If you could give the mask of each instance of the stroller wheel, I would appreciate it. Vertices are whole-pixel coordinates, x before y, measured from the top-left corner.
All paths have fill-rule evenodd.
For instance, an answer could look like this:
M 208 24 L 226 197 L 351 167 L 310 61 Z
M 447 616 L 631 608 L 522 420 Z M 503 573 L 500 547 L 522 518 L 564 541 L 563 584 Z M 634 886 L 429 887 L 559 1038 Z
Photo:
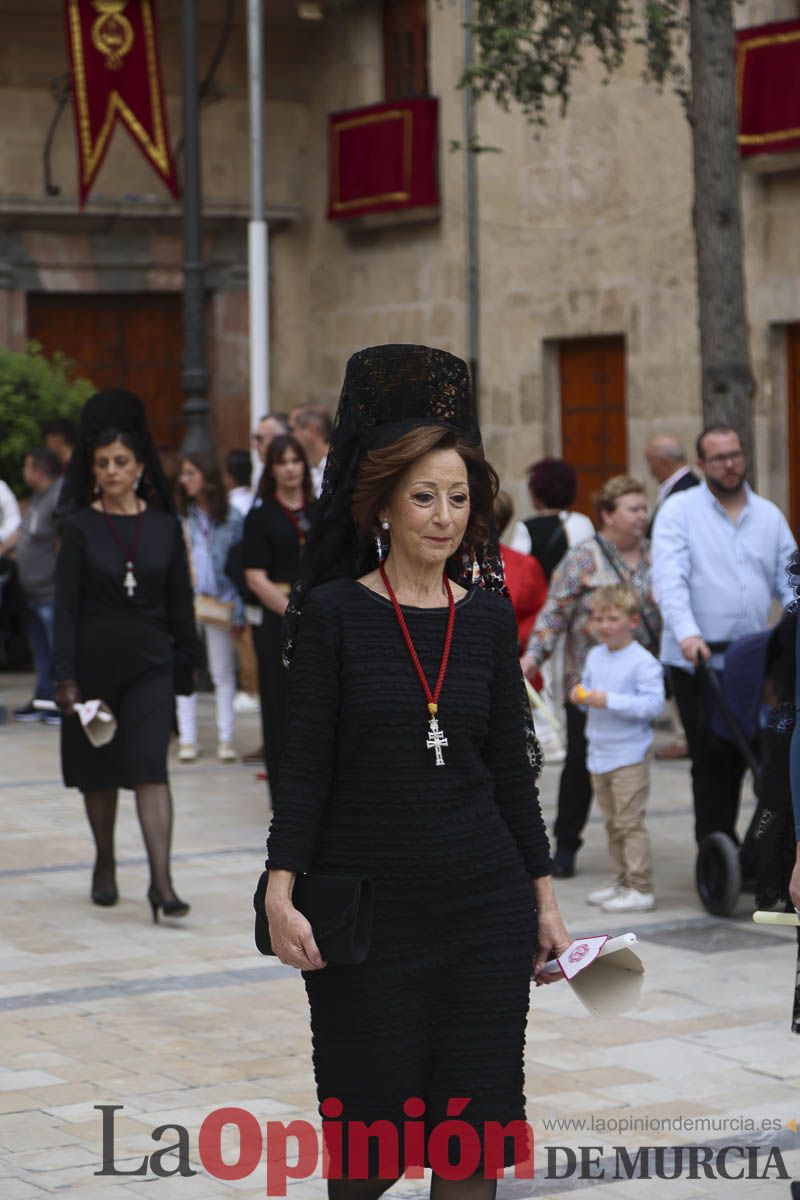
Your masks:
M 741 891 L 742 877 L 739 850 L 733 839 L 723 832 L 714 832 L 703 839 L 699 848 L 696 864 L 696 884 L 702 903 L 708 912 L 717 916 L 730 916 L 734 910 Z

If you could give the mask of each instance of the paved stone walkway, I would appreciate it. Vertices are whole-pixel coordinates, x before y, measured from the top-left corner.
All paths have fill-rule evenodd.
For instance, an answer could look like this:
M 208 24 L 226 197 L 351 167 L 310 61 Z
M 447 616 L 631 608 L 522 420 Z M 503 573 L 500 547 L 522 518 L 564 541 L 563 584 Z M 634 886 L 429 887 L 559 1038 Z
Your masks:
M 131 797 L 124 795 L 118 829 L 120 904 L 106 911 L 87 902 L 92 851 L 79 796 L 60 785 L 55 729 L 8 724 L 0 728 L 0 873 L 3 897 L 0 944 L 0 1200 L 70 1194 L 108 1200 L 179 1200 L 266 1195 L 265 1155 L 248 1180 L 223 1182 L 203 1171 L 198 1154 L 198 1130 L 209 1112 L 226 1105 L 247 1109 L 260 1121 L 316 1120 L 304 991 L 295 973 L 257 955 L 252 944 L 251 893 L 262 863 L 267 811 L 266 790 L 243 765 L 221 766 L 214 759 L 210 697 L 200 703 L 205 755 L 193 766 L 172 765 L 177 814 L 174 876 L 179 893 L 193 902 L 187 921 L 153 926 L 145 898 L 147 871 Z M 719 921 L 706 917 L 695 895 L 687 766 L 656 764 L 649 825 L 656 853 L 658 910 L 607 926 L 584 904 L 584 894 L 607 876 L 602 823 L 593 816 L 577 877 L 557 887 L 571 933 L 638 931 L 648 974 L 641 1006 L 627 1018 L 599 1023 L 586 1015 L 565 985 L 535 991 L 528 1038 L 527 1092 L 536 1141 L 536 1183 L 506 1179 L 498 1192 L 504 1200 L 565 1195 L 582 1186 L 578 1177 L 545 1178 L 548 1146 L 589 1147 L 606 1172 L 598 1198 L 789 1197 L 789 1182 L 769 1180 L 614 1180 L 615 1146 L 773 1145 L 791 1174 L 800 1179 L 800 1134 L 787 1123 L 800 1117 L 800 1040 L 788 1031 L 794 959 L 792 931 L 764 931 L 751 925 L 746 897 L 735 920 Z M 178 1122 L 187 1128 L 193 1176 L 96 1175 L 103 1159 L 100 1105 L 117 1105 L 114 1148 L 117 1170 L 132 1171 L 148 1155 L 178 1141 L 173 1130 L 154 1142 L 153 1129 Z M 10 706 L 27 699 L 28 679 L 0 675 L 0 701 Z M 288 1184 L 291 1200 L 321 1200 L 326 1188 L 319 1177 Z M 241 751 L 258 744 L 257 718 L 239 717 L 235 741 Z M 545 809 L 552 813 L 558 769 L 546 767 L 542 788 Z M 388 1194 L 404 1200 L 428 1194 L 426 1187 L 405 1180 Z M 704 1119 L 705 1132 L 659 1128 L 659 1123 Z M 175 1170 L 178 1158 L 155 1159 L 161 1170 Z M 565 1174 L 566 1154 L 557 1151 L 558 1174 Z M 729 1171 L 741 1170 L 741 1160 L 729 1157 Z M 233 1135 L 225 1153 L 236 1159 Z

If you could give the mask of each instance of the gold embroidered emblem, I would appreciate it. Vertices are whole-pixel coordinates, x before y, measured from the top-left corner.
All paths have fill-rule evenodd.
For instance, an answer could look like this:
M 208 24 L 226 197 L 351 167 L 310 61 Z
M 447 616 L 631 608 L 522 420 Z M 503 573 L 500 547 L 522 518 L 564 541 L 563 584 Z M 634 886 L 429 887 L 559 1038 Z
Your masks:
M 92 0 L 92 5 L 99 14 L 91 29 L 91 36 L 94 46 L 106 59 L 106 65 L 109 69 L 116 70 L 120 68 L 124 58 L 132 47 L 134 36 L 132 25 L 124 13 L 129 0 Z

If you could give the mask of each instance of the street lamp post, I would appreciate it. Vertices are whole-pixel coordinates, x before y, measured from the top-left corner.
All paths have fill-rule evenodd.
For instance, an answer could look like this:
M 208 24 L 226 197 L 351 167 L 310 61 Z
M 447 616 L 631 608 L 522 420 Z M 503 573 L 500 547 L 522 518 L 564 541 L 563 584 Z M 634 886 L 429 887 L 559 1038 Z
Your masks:
M 202 199 L 197 62 L 197 0 L 182 0 L 181 15 L 183 137 L 184 141 L 184 178 L 183 201 L 184 254 L 183 324 L 184 343 L 182 385 L 186 398 L 182 409 L 187 429 L 181 448 L 183 452 L 209 451 L 212 447 L 207 425 L 208 405 L 207 401 L 208 383 L 205 343 L 205 295 L 202 232 Z

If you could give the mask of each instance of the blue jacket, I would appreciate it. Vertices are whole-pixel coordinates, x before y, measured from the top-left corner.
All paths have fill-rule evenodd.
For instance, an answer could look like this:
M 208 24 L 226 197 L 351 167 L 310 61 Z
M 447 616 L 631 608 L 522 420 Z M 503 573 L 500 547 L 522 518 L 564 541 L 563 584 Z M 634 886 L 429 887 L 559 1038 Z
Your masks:
M 212 525 L 210 544 L 211 559 L 216 580 L 216 588 L 213 594 L 217 599 L 234 602 L 233 621 L 234 625 L 243 625 L 245 621 L 244 604 L 233 582 L 225 572 L 225 566 L 231 547 L 243 538 L 243 516 L 230 505 L 224 522 Z M 202 545 L 204 536 L 196 508 L 192 505 L 187 516 L 183 518 L 184 526 L 188 531 L 194 557 L 197 552 L 195 548 Z

